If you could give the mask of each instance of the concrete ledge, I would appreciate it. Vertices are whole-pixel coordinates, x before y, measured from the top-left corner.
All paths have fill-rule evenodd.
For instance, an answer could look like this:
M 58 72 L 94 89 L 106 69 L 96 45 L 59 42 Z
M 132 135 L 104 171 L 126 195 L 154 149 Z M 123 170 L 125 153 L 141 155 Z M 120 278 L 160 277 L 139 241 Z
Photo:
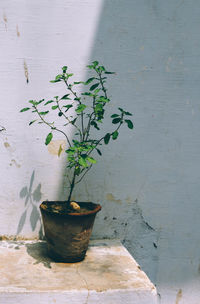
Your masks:
M 71 264 L 67 263 L 54 263 L 47 255 L 46 243 L 41 241 L 0 241 L 0 303 L 5 304 L 25 304 L 29 303 L 48 304 L 52 304 L 56 303 L 61 304 L 83 304 L 81 303 L 94 304 L 106 303 L 113 304 L 119 303 L 136 304 L 157 304 L 157 294 L 154 286 L 136 262 L 118 240 L 102 240 L 100 241 L 91 241 L 87 256 L 83 262 Z

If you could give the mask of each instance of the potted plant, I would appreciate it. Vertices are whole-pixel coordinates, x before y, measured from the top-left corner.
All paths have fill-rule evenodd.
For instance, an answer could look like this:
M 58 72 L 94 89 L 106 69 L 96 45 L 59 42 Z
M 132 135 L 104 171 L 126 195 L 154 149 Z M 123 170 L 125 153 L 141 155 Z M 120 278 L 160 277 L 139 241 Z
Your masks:
M 93 64 L 87 66 L 93 75 L 86 81 L 79 81 L 73 82 L 69 79 L 74 75 L 68 72 L 68 66 L 62 67 L 62 73 L 56 76 L 52 83 L 62 82 L 65 84 L 67 91 L 65 95 L 61 97 L 56 96 L 52 99 L 46 101 L 42 99 L 38 101 L 34 100 L 29 100 L 29 106 L 22 109 L 20 112 L 25 112 L 31 110 L 37 117 L 28 124 L 37 123 L 47 125 L 50 130 L 45 140 L 45 144 L 49 145 L 53 137 L 54 132 L 58 132 L 62 134 L 66 140 L 68 146 L 66 150 L 67 160 L 67 166 L 71 175 L 69 177 L 69 192 L 67 200 L 63 202 L 59 201 L 46 201 L 41 204 L 40 208 L 43 220 L 44 230 L 48 246 L 49 254 L 56 260 L 67 262 L 74 262 L 83 260 L 87 250 L 92 228 L 96 213 L 101 209 L 101 205 L 88 202 L 75 202 L 71 201 L 72 194 L 76 184 L 80 182 L 97 161 L 92 155 L 96 152 L 97 154 L 102 155 L 99 147 L 103 144 L 107 145 L 111 139 L 116 140 L 119 134 L 119 129 L 125 124 L 129 129 L 133 129 L 133 123 L 129 118 L 132 114 L 119 107 L 117 112 L 111 115 L 111 120 L 113 125 L 112 130 L 99 136 L 103 124 L 106 105 L 110 104 L 110 100 L 107 94 L 106 82 L 107 76 L 115 73 L 107 71 L 105 67 L 100 65 L 97 60 L 91 63 Z M 57 113 L 58 117 L 62 120 L 62 128 L 58 127 L 55 122 L 49 121 L 48 114 L 53 111 Z M 67 126 L 73 126 L 75 132 L 73 140 L 70 141 L 67 130 Z M 85 88 L 82 93 L 78 93 L 76 87 L 80 85 Z M 61 145 L 58 152 L 59 157 L 63 149 Z

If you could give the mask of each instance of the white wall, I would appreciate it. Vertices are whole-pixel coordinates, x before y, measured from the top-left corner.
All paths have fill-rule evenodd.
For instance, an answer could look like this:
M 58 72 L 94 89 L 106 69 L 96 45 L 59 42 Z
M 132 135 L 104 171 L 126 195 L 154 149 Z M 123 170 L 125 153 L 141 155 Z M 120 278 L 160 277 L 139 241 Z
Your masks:
M 43 97 L 48 98 L 64 92 L 63 86 L 48 83 L 59 70 L 59 66 L 69 65 L 79 78 L 86 77 L 85 65 L 92 60 L 97 59 L 117 73 L 109 84 L 113 107 L 121 106 L 134 113 L 135 131 L 122 130 L 119 140 L 105 148 L 103 156 L 81 185 L 77 189 L 74 196 L 77 200 L 90 200 L 102 203 L 103 208 L 97 219 L 94 229 L 93 237 L 120 237 L 124 243 L 150 277 L 158 286 L 163 303 L 199 303 L 200 226 L 199 215 L 199 187 L 200 175 L 199 170 L 200 152 L 199 130 L 200 125 L 199 88 L 199 59 L 200 51 L 199 22 L 200 5 L 198 0 L 184 1 L 175 0 L 163 1 L 152 0 L 58 1 L 4 1 L 0 3 L 1 18 L 0 25 L 0 65 L 1 107 L 0 122 L 7 130 L 0 133 L 1 149 L 0 235 L 15 235 L 18 230 L 22 236 L 31 237 L 37 236 L 40 224 L 36 207 L 41 199 L 64 199 L 67 194 L 65 172 L 65 155 L 61 159 L 49 152 L 43 142 L 48 129 L 35 126 L 28 127 L 31 116 L 19 113 L 20 109 L 25 106 L 26 100 Z M 32 204 L 27 192 L 32 184 Z M 24 207 L 26 197 L 28 202 Z M 63 139 L 58 135 L 57 140 Z

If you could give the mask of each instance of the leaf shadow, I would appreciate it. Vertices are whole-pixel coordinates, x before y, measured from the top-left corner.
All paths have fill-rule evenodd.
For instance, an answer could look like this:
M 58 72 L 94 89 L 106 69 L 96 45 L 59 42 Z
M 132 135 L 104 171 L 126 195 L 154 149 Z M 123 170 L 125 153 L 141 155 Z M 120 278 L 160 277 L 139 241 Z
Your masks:
M 40 214 L 38 210 L 38 202 L 40 202 L 42 197 L 41 187 L 41 183 L 39 183 L 36 187 L 36 188 L 33 187 L 35 175 L 35 171 L 33 171 L 31 175 L 30 181 L 28 186 L 25 186 L 21 189 L 19 194 L 20 198 L 24 200 L 24 210 L 20 218 L 17 229 L 16 235 L 19 235 L 23 229 L 24 226 L 28 216 L 29 211 L 30 213 L 30 218 L 29 218 L 32 231 L 36 231 L 35 230 L 39 222 L 40 227 L 39 232 L 39 239 L 43 239 L 44 237 L 43 231 L 42 228 L 42 223 Z

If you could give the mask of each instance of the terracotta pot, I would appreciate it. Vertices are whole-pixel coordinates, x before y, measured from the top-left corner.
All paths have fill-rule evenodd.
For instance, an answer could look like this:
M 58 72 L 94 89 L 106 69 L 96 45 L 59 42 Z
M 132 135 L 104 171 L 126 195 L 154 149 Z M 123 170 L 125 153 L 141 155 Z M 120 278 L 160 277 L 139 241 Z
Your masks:
M 62 214 L 55 212 L 51 211 L 46 207 L 55 204 L 67 204 L 63 201 L 45 201 L 40 206 L 43 222 L 45 235 L 47 242 L 49 255 L 56 261 L 65 262 L 78 262 L 84 259 L 87 250 L 92 229 L 95 218 L 97 212 L 101 210 L 101 206 L 98 204 L 81 202 L 79 203 L 80 207 L 86 207 L 89 211 L 82 213 L 72 213 Z

